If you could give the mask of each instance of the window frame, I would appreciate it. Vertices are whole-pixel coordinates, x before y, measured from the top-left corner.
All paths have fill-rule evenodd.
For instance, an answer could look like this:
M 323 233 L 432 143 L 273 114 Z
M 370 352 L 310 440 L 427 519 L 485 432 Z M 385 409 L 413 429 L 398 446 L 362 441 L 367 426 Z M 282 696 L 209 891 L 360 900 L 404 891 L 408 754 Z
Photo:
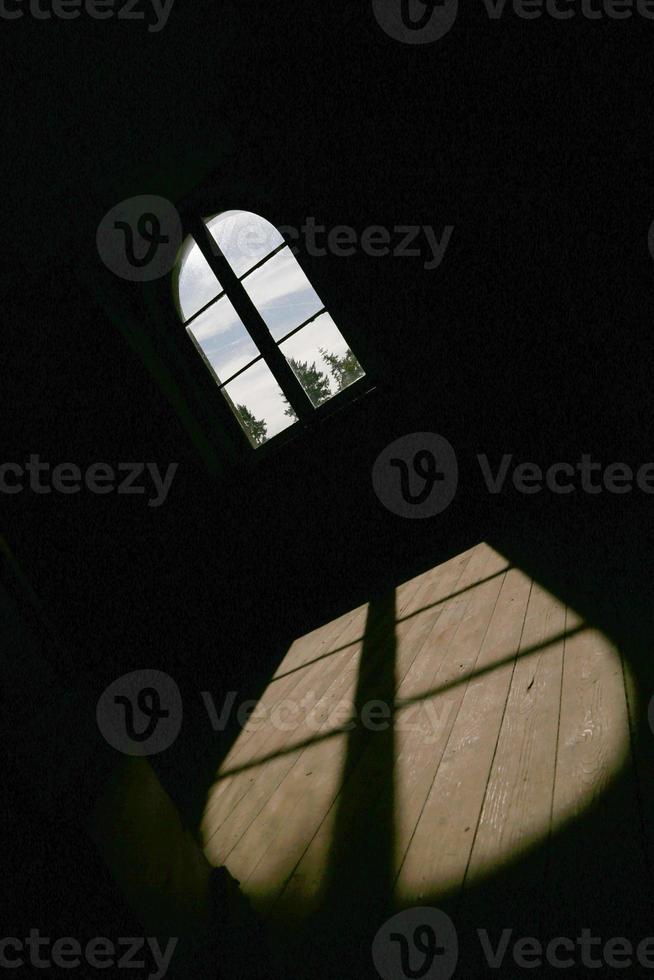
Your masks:
M 314 406 L 281 349 L 281 344 L 330 310 L 320 296 L 321 308 L 305 321 L 287 332 L 276 341 L 242 282 L 275 255 L 288 248 L 308 281 L 312 285 L 293 246 L 283 232 L 277 229 L 283 241 L 239 277 L 232 268 L 208 226 L 208 221 L 228 210 L 246 210 L 237 206 L 216 211 L 211 219 L 202 217 L 197 207 L 187 213 L 184 223 L 184 249 L 190 236 L 218 281 L 220 291 L 202 307 L 185 320 L 179 307 L 178 292 L 175 296 L 178 315 L 187 338 L 207 369 L 217 395 L 233 420 L 240 435 L 243 448 L 249 450 L 250 458 L 259 459 L 273 449 L 300 436 L 317 425 L 326 417 L 339 412 L 348 404 L 374 389 L 375 385 L 365 368 L 362 376 L 318 406 Z M 297 420 L 259 445 L 253 444 L 231 403 L 228 393 L 224 390 L 227 385 L 259 361 L 263 361 L 271 372 L 286 399 L 296 414 Z M 232 305 L 258 352 L 257 356 L 224 381 L 216 373 L 200 344 L 188 329 L 201 314 L 219 302 L 225 297 Z M 180 267 L 179 260 L 175 268 L 175 284 L 178 290 Z M 351 349 L 349 342 L 338 324 L 337 328 Z

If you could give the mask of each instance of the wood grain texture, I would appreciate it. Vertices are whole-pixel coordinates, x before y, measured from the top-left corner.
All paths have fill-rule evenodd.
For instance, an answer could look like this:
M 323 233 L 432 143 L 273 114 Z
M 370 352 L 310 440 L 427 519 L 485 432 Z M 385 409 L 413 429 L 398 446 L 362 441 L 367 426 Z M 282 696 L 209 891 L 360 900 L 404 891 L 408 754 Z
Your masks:
M 355 908 L 376 908 L 381 894 L 395 907 L 454 901 L 474 917 L 491 902 L 516 901 L 529 917 L 543 899 L 557 906 L 566 890 L 572 896 L 565 828 L 596 806 L 606 806 L 609 823 L 613 813 L 607 799 L 618 770 L 631 788 L 629 722 L 623 665 L 616 649 L 556 598 L 483 543 L 296 640 L 274 674 L 255 715 L 220 768 L 206 808 L 203 830 L 207 855 L 213 864 L 226 863 L 257 907 L 279 928 L 293 928 L 328 906 L 353 920 Z M 379 727 L 361 725 L 361 708 L 377 699 L 388 706 L 390 723 Z M 516 886 L 511 870 L 527 860 L 530 870 Z M 639 860 L 618 847 L 616 861 Z

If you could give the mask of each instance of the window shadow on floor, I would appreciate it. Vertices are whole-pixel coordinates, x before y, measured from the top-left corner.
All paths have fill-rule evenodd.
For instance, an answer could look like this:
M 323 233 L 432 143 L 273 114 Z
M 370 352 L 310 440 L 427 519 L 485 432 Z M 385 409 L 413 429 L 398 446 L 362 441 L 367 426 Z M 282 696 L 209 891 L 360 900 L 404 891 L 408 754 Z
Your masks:
M 326 863 L 326 871 L 315 912 L 299 928 L 294 938 L 292 961 L 303 963 L 304 976 L 341 976 L 344 961 L 353 975 L 364 975 L 369 963 L 368 923 L 390 912 L 394 873 L 395 766 L 396 748 L 394 725 L 394 706 L 396 695 L 396 599 L 394 591 L 370 600 L 352 709 L 353 727 L 347 736 L 342 768 L 341 787 L 333 808 L 331 840 Z

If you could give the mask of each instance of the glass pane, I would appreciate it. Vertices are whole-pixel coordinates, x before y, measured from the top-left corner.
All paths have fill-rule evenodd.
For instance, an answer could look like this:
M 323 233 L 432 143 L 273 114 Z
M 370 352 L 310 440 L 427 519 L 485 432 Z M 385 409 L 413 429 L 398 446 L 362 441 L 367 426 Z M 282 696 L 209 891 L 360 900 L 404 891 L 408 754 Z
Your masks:
M 289 332 L 321 309 L 324 305 L 312 287 L 289 248 L 286 247 L 266 262 L 243 281 L 243 285 L 268 327 L 274 339 L 279 340 Z
M 250 337 L 229 299 L 225 295 L 201 314 L 188 326 L 187 330 L 200 346 L 218 377 L 221 381 L 226 380 L 258 356 L 260 352 Z
M 295 418 L 279 386 L 267 365 L 264 361 L 259 361 L 237 378 L 222 389 L 241 424 L 248 435 L 253 445 L 260 445 L 293 423 Z
M 339 330 L 328 313 L 324 313 L 280 345 L 281 349 L 307 393 L 315 408 L 363 376 L 364 371 Z
M 276 248 L 284 243 L 282 236 L 272 224 L 259 216 L 250 212 L 232 210 L 220 214 L 206 221 L 207 226 L 234 271 L 239 278 Z
M 184 323 L 202 308 L 211 300 L 222 292 L 222 287 L 194 240 L 189 238 L 184 248 L 180 262 L 177 284 L 179 310 Z

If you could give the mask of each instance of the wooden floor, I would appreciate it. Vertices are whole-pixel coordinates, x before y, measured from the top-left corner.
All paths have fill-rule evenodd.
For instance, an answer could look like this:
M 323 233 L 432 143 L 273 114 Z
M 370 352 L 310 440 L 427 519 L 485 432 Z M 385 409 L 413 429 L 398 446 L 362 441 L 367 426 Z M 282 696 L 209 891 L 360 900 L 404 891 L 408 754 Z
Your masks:
M 619 655 L 603 635 L 583 624 L 575 613 L 483 543 L 296 641 L 276 672 L 251 719 L 221 767 L 209 797 L 202 826 L 206 851 L 213 864 L 226 864 L 265 917 L 290 932 L 327 905 L 369 906 L 371 897 L 385 896 L 387 908 L 441 904 L 501 875 L 529 858 L 529 884 L 536 902 L 544 884 L 556 896 L 557 874 L 566 875 L 564 850 L 554 862 L 548 842 L 593 809 L 630 765 L 628 675 Z

